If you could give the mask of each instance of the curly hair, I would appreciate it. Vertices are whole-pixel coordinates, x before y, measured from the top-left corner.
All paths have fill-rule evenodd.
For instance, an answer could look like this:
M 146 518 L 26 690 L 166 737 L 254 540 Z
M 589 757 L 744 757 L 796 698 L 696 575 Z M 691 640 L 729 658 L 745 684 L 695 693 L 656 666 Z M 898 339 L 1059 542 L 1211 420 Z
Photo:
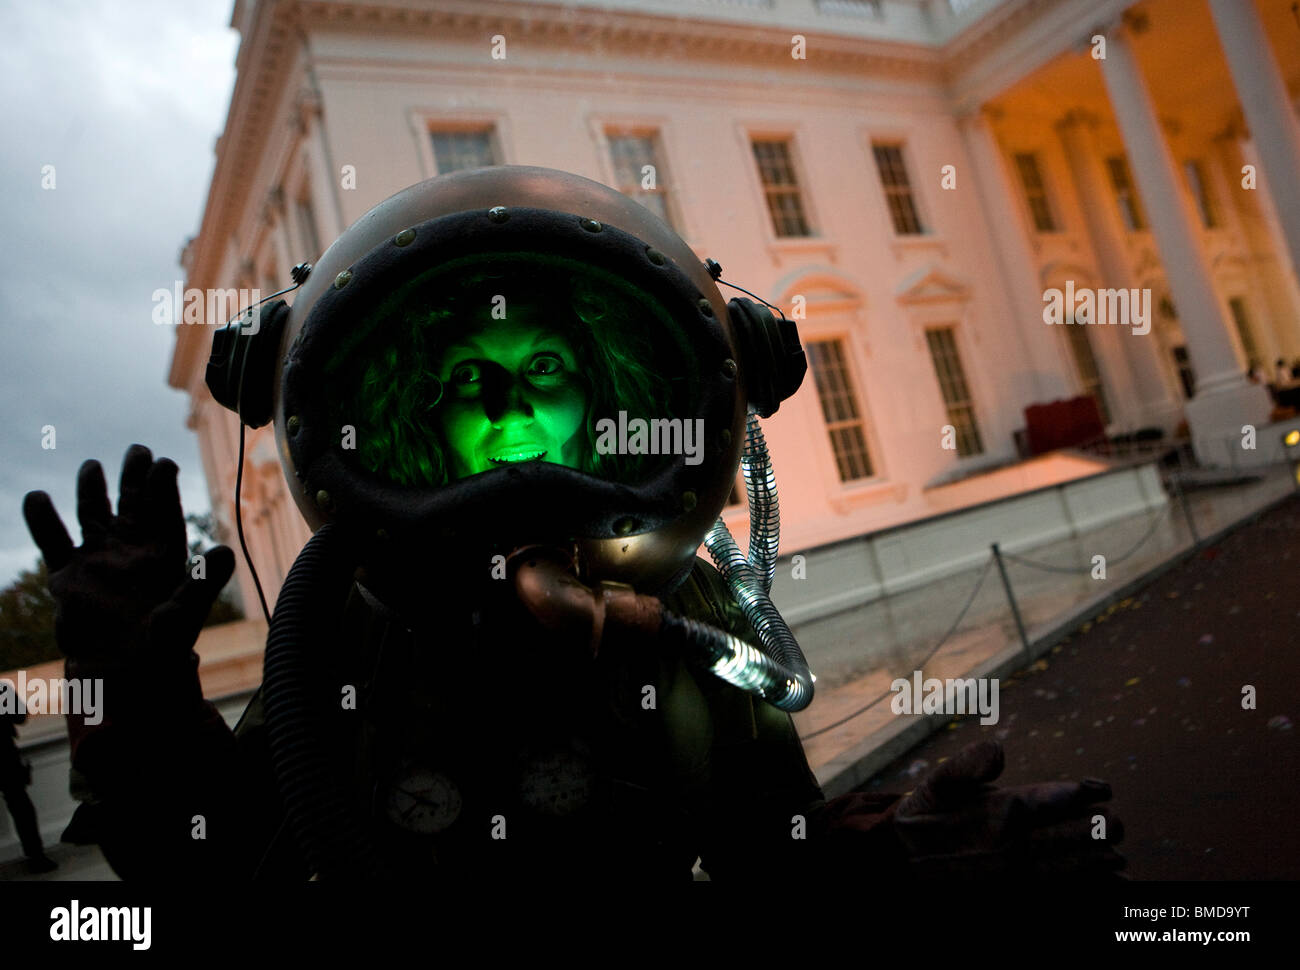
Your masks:
M 445 268 L 390 296 L 372 316 L 371 349 L 360 354 L 352 368 L 351 392 L 337 402 L 339 420 L 356 426 L 357 460 L 368 471 L 407 486 L 442 486 L 450 480 L 447 444 L 435 415 L 443 390 L 435 370 L 446 349 L 469 330 L 489 325 L 488 312 L 494 296 L 509 294 L 511 306 L 546 307 L 547 319 L 576 352 L 578 375 L 588 390 L 583 432 L 586 442 L 579 470 L 609 480 L 627 482 L 642 476 L 653 456 L 598 453 L 596 422 L 624 410 L 630 417 L 673 417 L 687 388 L 685 375 L 665 376 L 665 352 L 652 335 L 663 332 L 664 312 L 639 301 L 626 286 L 598 284 L 585 269 L 567 274 L 511 264 L 455 274 Z

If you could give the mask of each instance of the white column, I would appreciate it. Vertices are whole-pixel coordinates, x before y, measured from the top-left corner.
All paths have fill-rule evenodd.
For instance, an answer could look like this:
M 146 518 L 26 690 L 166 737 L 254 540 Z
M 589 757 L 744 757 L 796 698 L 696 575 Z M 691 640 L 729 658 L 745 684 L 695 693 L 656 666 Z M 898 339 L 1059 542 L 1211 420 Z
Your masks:
M 1271 312 L 1271 332 L 1279 355 L 1286 356 L 1288 360 L 1300 355 L 1300 277 L 1290 259 L 1286 241 L 1274 201 L 1269 193 L 1257 191 L 1253 193 L 1254 208 L 1266 231 L 1267 243 L 1258 249 L 1270 252 L 1263 269 L 1271 285 L 1268 291 L 1269 304 Z M 1262 167 L 1256 147 L 1251 139 L 1239 139 L 1233 144 L 1239 153 L 1239 163 L 1252 165 L 1258 174 Z
M 279 277 L 276 282 L 281 289 L 290 285 L 292 281 L 290 273 L 293 267 L 308 256 L 304 253 L 295 253 L 290 237 L 288 223 L 288 211 L 282 189 L 275 189 L 269 196 L 267 202 L 267 211 L 271 226 L 271 241 Z
M 959 118 L 958 125 L 975 171 L 975 182 L 985 224 L 992 234 L 996 259 L 1001 272 L 1000 279 L 1027 362 L 1032 369 L 1032 384 L 1037 394 L 1037 401 L 1023 404 L 1042 403 L 1072 396 L 1055 338 L 1060 337 L 1043 323 L 1043 289 L 1035 271 L 1037 262 L 1031 247 L 1015 187 L 1006 168 L 996 137 L 984 112 L 980 110 Z
M 1098 119 L 1075 110 L 1070 113 L 1057 125 L 1092 244 L 1106 288 L 1132 290 L 1136 287 L 1126 247 L 1126 231 L 1098 149 L 1095 134 Z M 1181 404 L 1173 396 L 1158 359 L 1159 347 L 1153 330 L 1141 335 L 1129 327 L 1095 327 L 1104 348 L 1119 358 L 1131 378 L 1132 387 L 1123 389 L 1125 402 L 1136 409 L 1135 427 L 1153 425 L 1171 432 L 1182 418 Z M 1112 366 L 1109 370 L 1113 378 L 1121 374 L 1121 368 Z
M 281 574 L 286 578 L 293 565 L 302 546 L 292 528 L 292 517 L 297 517 L 299 513 L 289 494 L 280 469 L 275 469 L 276 482 L 273 501 L 271 505 L 271 517 L 276 530 L 278 546 L 281 552 Z
M 1277 340 L 1273 323 L 1276 317 L 1273 307 L 1277 263 L 1273 258 L 1275 248 L 1268 238 L 1258 207 L 1259 191 L 1243 190 L 1241 172 L 1244 161 L 1241 155 L 1239 125 L 1231 123 L 1211 140 L 1210 170 L 1217 189 L 1217 197 L 1225 201 L 1221 209 L 1230 236 L 1240 239 L 1246 250 L 1245 291 L 1249 325 L 1256 344 L 1256 357 L 1267 366 L 1279 356 L 1292 357 Z M 1285 242 L 1280 251 L 1285 254 Z
M 1212 282 L 1210 267 L 1190 198 L 1182 191 L 1180 172 L 1162 135 L 1159 120 L 1140 70 L 1126 18 L 1107 30 L 1107 47 L 1101 63 L 1103 77 L 1170 286 L 1197 381 L 1196 395 L 1184 405 L 1197 457 L 1208 465 L 1239 464 L 1257 454 L 1240 450 L 1243 425 L 1266 425 L 1272 407 L 1266 388 L 1248 382 L 1238 364 L 1225 317 Z
M 227 507 L 231 499 L 220 486 L 224 479 L 222 459 L 222 443 L 218 436 L 220 429 L 214 427 L 216 421 L 221 420 L 221 407 L 204 391 L 199 393 L 203 395 L 196 408 L 194 425 L 197 435 L 218 542 L 231 548 L 235 555 L 237 567 L 242 557 L 233 530 L 233 524 L 226 528 Z M 237 603 L 248 615 L 244 582 L 237 569 L 236 580 L 233 592 Z
M 231 534 L 228 544 L 234 553 L 236 560 L 235 577 L 239 587 L 241 604 L 247 619 L 261 618 L 261 607 L 256 588 L 243 553 L 235 526 L 234 497 L 233 492 L 226 498 Z M 255 564 L 258 560 L 258 550 L 255 536 L 249 535 L 248 522 L 246 518 L 245 537 Z
M 345 228 L 340 195 L 340 173 L 332 169 L 329 150 L 319 105 L 304 106 L 303 130 L 304 134 L 303 148 L 310 182 L 312 204 L 316 214 L 317 228 L 322 237 L 320 241 L 323 250 L 328 248 Z
M 235 484 L 239 466 L 238 455 L 239 419 L 229 411 L 216 405 L 213 411 L 215 455 L 221 470 L 218 482 L 225 511 L 224 518 L 229 530 L 225 543 L 235 552 L 236 564 L 235 578 L 238 583 L 245 615 L 249 619 L 261 618 L 261 608 L 256 588 L 240 545 L 235 515 Z M 257 433 L 250 430 L 246 439 L 245 467 L 242 488 L 244 536 L 259 577 L 265 587 L 265 555 L 260 544 L 261 538 L 256 527 L 257 484 L 247 446 Z
M 1290 103 L 1286 87 L 1253 0 L 1209 0 L 1209 5 L 1229 66 L 1244 114 L 1260 157 L 1263 178 L 1260 182 L 1272 198 L 1290 254 L 1291 265 L 1300 273 L 1300 124 Z

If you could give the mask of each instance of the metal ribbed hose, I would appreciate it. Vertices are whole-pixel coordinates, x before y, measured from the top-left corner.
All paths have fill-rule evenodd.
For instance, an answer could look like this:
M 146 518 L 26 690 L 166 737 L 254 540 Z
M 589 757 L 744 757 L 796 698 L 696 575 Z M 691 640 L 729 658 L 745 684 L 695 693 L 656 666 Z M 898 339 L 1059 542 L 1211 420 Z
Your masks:
M 685 656 L 727 682 L 757 696 L 783 710 L 795 712 L 806 708 L 812 699 L 811 681 L 805 666 L 802 673 L 776 661 L 759 649 L 724 630 L 664 610 L 660 638 L 677 646 Z
M 813 677 L 795 637 L 769 596 L 779 545 L 779 514 L 774 473 L 756 414 L 748 415 L 745 453 L 741 461 L 746 467 L 747 494 L 749 498 L 751 522 L 750 559 L 745 558 L 723 520 L 719 518 L 706 536 L 705 545 L 742 611 L 760 637 L 763 647 L 762 653 L 724 632 L 698 624 L 699 631 L 687 627 L 691 641 L 717 656 L 712 669 L 721 677 L 755 692 L 782 710 L 799 711 L 810 705 L 813 695 Z M 723 674 L 743 661 L 753 667 L 730 676 Z M 762 686 L 745 686 L 751 682 Z
M 812 675 L 796 640 L 751 566 L 744 557 L 723 521 L 718 518 L 704 542 L 744 614 L 758 634 L 764 649 L 759 655 L 767 663 L 758 663 L 758 669 L 770 671 L 763 675 L 763 689 L 755 691 L 775 706 L 788 711 L 800 711 L 810 704 L 813 696 Z M 722 645 L 714 644 L 709 649 L 723 649 Z M 723 677 L 720 668 L 714 667 L 714 672 Z
M 779 552 L 779 536 L 780 532 L 779 507 L 774 471 L 757 415 L 751 412 L 747 417 L 745 450 L 742 456 L 741 465 L 745 480 L 750 513 L 749 563 L 763 583 L 764 590 L 770 593 Z

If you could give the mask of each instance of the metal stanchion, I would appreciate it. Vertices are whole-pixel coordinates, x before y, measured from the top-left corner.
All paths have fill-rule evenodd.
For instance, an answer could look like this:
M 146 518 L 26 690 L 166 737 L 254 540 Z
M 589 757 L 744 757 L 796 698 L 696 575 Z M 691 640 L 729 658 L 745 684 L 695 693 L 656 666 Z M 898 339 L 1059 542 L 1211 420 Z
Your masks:
M 1179 473 L 1181 469 L 1181 455 L 1180 453 L 1179 471 L 1175 471 L 1171 478 L 1178 503 L 1182 509 L 1192 538 L 1194 547 L 1200 546 L 1201 541 L 1196 528 L 1186 496 L 1182 488 Z
M 1026 631 L 1000 551 L 998 543 L 993 543 L 991 547 L 1006 593 L 1026 658 L 1026 662 L 1032 661 L 1030 654 L 1030 647 Z

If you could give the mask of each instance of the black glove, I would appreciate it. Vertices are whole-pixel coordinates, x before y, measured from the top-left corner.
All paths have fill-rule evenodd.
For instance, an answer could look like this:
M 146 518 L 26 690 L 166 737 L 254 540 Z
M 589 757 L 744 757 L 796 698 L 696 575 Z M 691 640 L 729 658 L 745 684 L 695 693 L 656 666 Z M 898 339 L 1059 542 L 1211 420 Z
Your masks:
M 1051 782 L 1004 788 L 989 784 L 1004 770 L 1004 755 L 1000 742 L 980 740 L 934 770 L 893 812 L 893 827 L 906 849 L 913 876 L 917 879 L 1011 877 L 1113 877 L 1127 862 L 1112 846 L 1123 839 L 1123 824 L 1100 804 L 1112 797 L 1108 783 L 1088 778 L 1081 783 Z M 1104 837 L 1095 837 L 1104 823 Z
M 135 444 L 126 453 L 122 467 L 118 515 L 113 516 L 101 465 L 93 459 L 82 464 L 77 479 L 78 513 L 84 543 L 76 548 L 46 492 L 28 492 L 22 505 L 27 524 L 48 565 L 50 590 L 56 601 L 55 635 L 70 677 L 103 677 L 104 724 L 125 722 L 146 711 L 157 727 L 159 715 L 194 715 L 203 705 L 193 645 L 214 600 L 233 572 L 234 556 L 222 545 L 206 553 L 205 578 L 193 579 L 188 568 L 185 524 L 176 480 L 177 466 L 167 458 L 153 461 L 150 450 Z M 79 719 L 68 718 L 74 746 L 79 739 Z
M 235 739 L 216 708 L 203 700 L 194 645 L 211 605 L 233 572 L 234 556 L 221 545 L 205 553 L 205 577 L 194 579 L 187 561 L 186 531 L 176 480 L 177 466 L 167 458 L 154 461 L 148 448 L 133 444 L 123 460 L 118 514 L 113 516 L 99 462 L 85 461 L 78 474 L 78 512 L 84 544 L 75 548 L 46 492 L 29 492 L 23 501 L 26 522 L 49 567 L 49 587 L 56 601 L 55 634 L 69 678 L 102 678 L 101 723 L 87 725 L 83 715 L 67 713 L 74 794 L 82 803 L 64 837 L 80 843 L 97 842 L 121 878 L 175 879 L 224 872 L 233 867 L 243 835 L 236 806 L 237 750 Z M 191 837 L 193 816 L 206 817 L 213 833 L 202 841 Z

